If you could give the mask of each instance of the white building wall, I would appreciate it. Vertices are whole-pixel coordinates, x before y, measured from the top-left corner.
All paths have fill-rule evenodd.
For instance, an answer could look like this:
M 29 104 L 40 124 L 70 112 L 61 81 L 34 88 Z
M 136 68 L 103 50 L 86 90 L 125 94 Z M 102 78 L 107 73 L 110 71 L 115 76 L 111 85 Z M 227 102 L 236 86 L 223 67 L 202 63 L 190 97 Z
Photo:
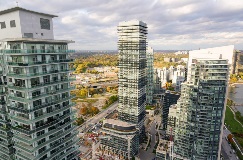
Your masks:
M 24 33 L 33 33 L 33 38 L 44 39 L 54 39 L 53 28 L 53 26 L 52 17 L 47 16 L 39 14 L 29 12 L 21 10 L 20 11 L 19 15 L 21 22 L 21 27 L 22 35 L 24 35 Z M 50 30 L 45 29 L 41 29 L 40 20 L 40 18 L 47 19 L 50 21 Z M 43 33 L 43 36 L 41 36 L 41 33 Z
M 228 59 L 228 62 L 231 66 L 233 58 L 233 55 L 234 45 L 228 45 L 230 46 L 226 46 L 211 48 L 206 49 L 194 50 L 189 52 L 188 69 L 188 73 L 187 80 L 189 83 L 191 76 L 191 70 L 192 60 L 195 59 Z
M 6 28 L 2 29 L 0 27 L 0 41 L 1 39 L 12 38 L 22 38 L 21 28 L 20 24 L 19 11 L 15 11 L 7 14 L 0 15 L 0 22 L 5 22 L 6 26 Z M 15 20 L 16 27 L 12 27 L 11 29 L 10 25 L 10 21 L 13 20 Z

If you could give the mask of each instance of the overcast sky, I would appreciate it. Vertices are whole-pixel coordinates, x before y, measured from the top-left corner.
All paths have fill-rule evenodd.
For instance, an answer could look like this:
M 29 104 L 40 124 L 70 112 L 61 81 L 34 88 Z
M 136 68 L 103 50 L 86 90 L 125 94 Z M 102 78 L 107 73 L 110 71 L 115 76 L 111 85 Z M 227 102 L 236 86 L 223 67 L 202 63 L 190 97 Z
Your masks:
M 62 39 L 73 40 L 77 43 L 72 44 L 70 48 L 84 50 L 117 50 L 117 26 L 120 21 L 126 21 L 135 19 L 143 21 L 148 24 L 148 44 L 157 50 L 166 50 L 168 49 L 175 50 L 194 49 L 234 44 L 236 49 L 243 49 L 243 0 L 17 0 L 20 7 L 32 10 L 58 15 L 54 20 L 55 39 Z M 0 0 L 0 10 L 11 8 L 16 6 L 16 0 Z

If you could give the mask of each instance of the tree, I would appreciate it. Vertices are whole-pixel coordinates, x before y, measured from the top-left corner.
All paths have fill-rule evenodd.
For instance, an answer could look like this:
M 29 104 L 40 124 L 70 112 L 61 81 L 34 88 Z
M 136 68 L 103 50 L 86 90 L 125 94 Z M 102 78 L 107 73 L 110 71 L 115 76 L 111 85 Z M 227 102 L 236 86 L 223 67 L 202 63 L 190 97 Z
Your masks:
M 234 135 L 230 134 L 227 136 L 229 142 L 232 143 L 233 143 L 233 138 L 232 140 L 233 136 Z
M 80 114 L 84 116 L 90 113 L 89 112 L 89 111 L 87 106 L 85 106 L 81 108 L 79 114 Z
M 79 90 L 79 96 L 82 97 L 86 97 L 88 92 L 89 91 L 85 88 L 83 88 Z
M 99 113 L 99 109 L 96 107 L 92 106 L 91 108 L 90 106 L 90 112 L 92 116 Z
M 110 92 L 111 91 L 111 87 L 109 86 L 106 88 L 107 92 Z
M 84 123 L 85 120 L 84 120 L 82 116 L 80 118 L 79 116 L 76 120 L 75 124 L 79 126 Z

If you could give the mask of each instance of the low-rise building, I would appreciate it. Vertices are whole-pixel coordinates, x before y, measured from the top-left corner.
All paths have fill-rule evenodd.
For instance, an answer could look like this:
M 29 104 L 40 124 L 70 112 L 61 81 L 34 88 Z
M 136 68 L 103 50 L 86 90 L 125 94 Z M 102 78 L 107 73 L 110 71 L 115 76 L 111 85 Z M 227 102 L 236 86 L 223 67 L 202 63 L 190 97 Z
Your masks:
M 99 149 L 101 150 L 103 154 L 108 155 L 110 155 L 114 157 L 118 157 L 120 159 L 131 159 L 138 153 L 139 145 L 139 140 L 138 131 L 135 124 L 130 123 L 119 120 L 111 119 L 107 119 L 103 121 L 102 133 L 106 135 L 106 136 L 110 138 L 102 138 L 101 141 Z
M 156 158 L 159 160 L 170 160 L 170 151 L 171 147 L 170 145 L 170 141 L 162 139 L 160 139 L 158 146 L 156 150 Z

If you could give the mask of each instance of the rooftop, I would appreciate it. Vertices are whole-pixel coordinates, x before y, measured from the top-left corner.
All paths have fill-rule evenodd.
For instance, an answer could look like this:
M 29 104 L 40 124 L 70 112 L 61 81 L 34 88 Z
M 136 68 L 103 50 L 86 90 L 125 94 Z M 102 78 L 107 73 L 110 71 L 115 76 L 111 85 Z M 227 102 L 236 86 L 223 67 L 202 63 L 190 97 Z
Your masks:
M 11 42 L 11 41 L 16 42 L 16 41 L 23 42 L 42 42 L 49 43 L 47 42 L 52 43 L 74 43 L 74 41 L 62 40 L 45 39 L 41 39 L 27 38 L 6 38 L 8 39 L 4 39 L 0 41 Z
M 105 123 L 115 125 L 123 127 L 132 127 L 137 125 L 135 124 L 134 124 L 126 122 L 120 120 L 112 119 L 107 119 L 102 122 L 105 124 L 107 124 Z
M 160 139 L 158 146 L 156 150 L 156 152 L 164 153 L 164 154 L 169 152 L 170 150 L 170 141 L 162 139 Z
M 54 18 L 54 17 L 58 17 L 59 16 L 44 13 L 34 11 L 26 9 L 19 7 L 16 7 L 12 8 L 0 11 L 0 15 L 6 14 L 12 12 L 17 11 L 21 11 L 19 10 L 24 11 L 28 12 L 42 15 L 47 16 Z

